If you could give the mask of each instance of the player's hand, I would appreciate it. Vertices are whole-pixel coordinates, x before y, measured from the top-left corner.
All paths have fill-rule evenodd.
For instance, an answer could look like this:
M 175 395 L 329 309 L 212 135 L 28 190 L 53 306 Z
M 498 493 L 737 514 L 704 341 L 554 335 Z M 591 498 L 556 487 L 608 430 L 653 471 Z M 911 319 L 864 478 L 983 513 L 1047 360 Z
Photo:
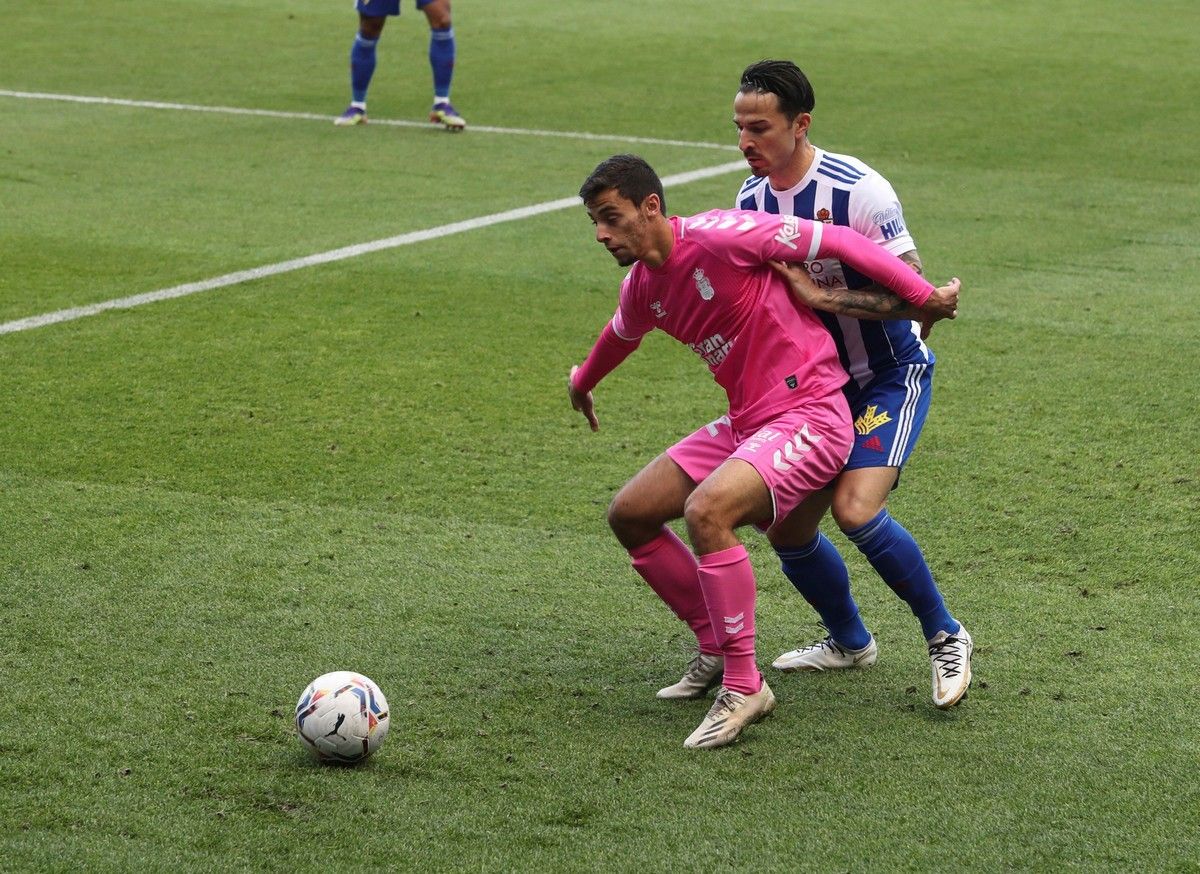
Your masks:
M 599 423 L 594 411 L 594 404 L 591 392 L 584 393 L 576 390 L 574 379 L 579 367 L 574 365 L 569 373 L 568 384 L 568 393 L 573 409 L 582 413 L 587 420 L 592 431 L 598 431 Z
M 937 287 L 921 308 L 922 313 L 921 322 L 921 339 L 927 338 L 935 322 L 944 319 L 956 319 L 961 287 L 961 282 L 958 278 L 954 278 L 945 286 Z
M 802 265 L 778 260 L 771 260 L 767 263 L 789 283 L 793 294 L 797 299 L 811 307 L 820 299 L 820 289 L 812 280 L 808 272 Z

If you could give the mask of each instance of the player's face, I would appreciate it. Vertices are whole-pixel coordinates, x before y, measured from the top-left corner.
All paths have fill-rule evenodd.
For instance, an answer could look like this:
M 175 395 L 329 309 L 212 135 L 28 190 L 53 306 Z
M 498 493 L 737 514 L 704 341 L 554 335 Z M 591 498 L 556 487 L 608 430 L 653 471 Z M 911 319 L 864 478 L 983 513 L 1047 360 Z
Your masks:
M 647 250 L 649 239 L 649 219 L 646 208 L 651 195 L 640 207 L 620 195 L 616 189 L 608 189 L 586 204 L 588 214 L 596 228 L 595 237 L 609 251 L 620 266 L 630 266 L 641 258 Z
M 777 95 L 752 92 L 738 92 L 734 102 L 734 121 L 739 133 L 739 148 L 745 157 L 753 176 L 762 177 L 784 172 L 796 156 L 806 134 L 810 118 L 806 112 L 790 122 L 781 110 Z

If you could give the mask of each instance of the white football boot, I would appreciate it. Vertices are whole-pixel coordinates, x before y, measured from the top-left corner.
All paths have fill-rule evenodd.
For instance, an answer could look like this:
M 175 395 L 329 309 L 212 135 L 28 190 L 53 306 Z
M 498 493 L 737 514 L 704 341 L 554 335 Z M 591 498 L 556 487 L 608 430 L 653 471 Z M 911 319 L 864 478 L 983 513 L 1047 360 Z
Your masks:
M 720 686 L 714 703 L 700 724 L 684 742 L 684 747 L 691 749 L 704 749 L 720 747 L 734 742 L 745 727 L 759 721 L 771 713 L 776 705 L 776 700 L 765 678 L 759 691 L 749 696 Z
M 971 681 L 971 658 L 973 650 L 973 639 L 960 622 L 960 629 L 952 635 L 942 631 L 927 642 L 932 665 L 932 693 L 935 706 L 942 709 L 953 707 L 965 696 Z
M 722 679 L 724 659 L 722 655 L 698 653 L 691 661 L 681 679 L 673 685 L 660 689 L 655 696 L 660 699 L 693 699 L 702 697 Z
M 783 672 L 812 671 L 820 671 L 871 667 L 877 660 L 878 648 L 873 636 L 864 648 L 857 650 L 849 650 L 841 647 L 832 637 L 828 636 L 804 647 L 782 654 L 772 663 L 772 667 Z

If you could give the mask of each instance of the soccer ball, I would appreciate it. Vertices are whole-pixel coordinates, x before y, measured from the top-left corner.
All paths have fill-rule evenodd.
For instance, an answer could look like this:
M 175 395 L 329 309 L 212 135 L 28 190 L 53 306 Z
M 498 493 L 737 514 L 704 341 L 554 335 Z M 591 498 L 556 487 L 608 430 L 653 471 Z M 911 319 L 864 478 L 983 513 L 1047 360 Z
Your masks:
M 320 676 L 311 682 L 300 697 L 296 707 L 295 721 L 299 738 L 305 747 L 321 761 L 351 764 L 364 760 L 382 744 L 389 727 L 388 705 L 382 692 L 372 680 L 358 673 L 347 671 L 335 671 Z

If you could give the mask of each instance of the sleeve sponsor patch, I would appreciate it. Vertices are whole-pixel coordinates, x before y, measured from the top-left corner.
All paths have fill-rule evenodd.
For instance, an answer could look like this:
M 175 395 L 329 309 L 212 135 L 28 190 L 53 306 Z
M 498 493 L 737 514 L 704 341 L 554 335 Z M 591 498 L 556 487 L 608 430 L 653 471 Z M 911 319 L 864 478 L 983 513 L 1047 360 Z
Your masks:
M 901 212 L 897 207 L 890 207 L 872 214 L 872 221 L 880 230 L 885 240 L 890 240 L 906 232 L 906 230 Z

